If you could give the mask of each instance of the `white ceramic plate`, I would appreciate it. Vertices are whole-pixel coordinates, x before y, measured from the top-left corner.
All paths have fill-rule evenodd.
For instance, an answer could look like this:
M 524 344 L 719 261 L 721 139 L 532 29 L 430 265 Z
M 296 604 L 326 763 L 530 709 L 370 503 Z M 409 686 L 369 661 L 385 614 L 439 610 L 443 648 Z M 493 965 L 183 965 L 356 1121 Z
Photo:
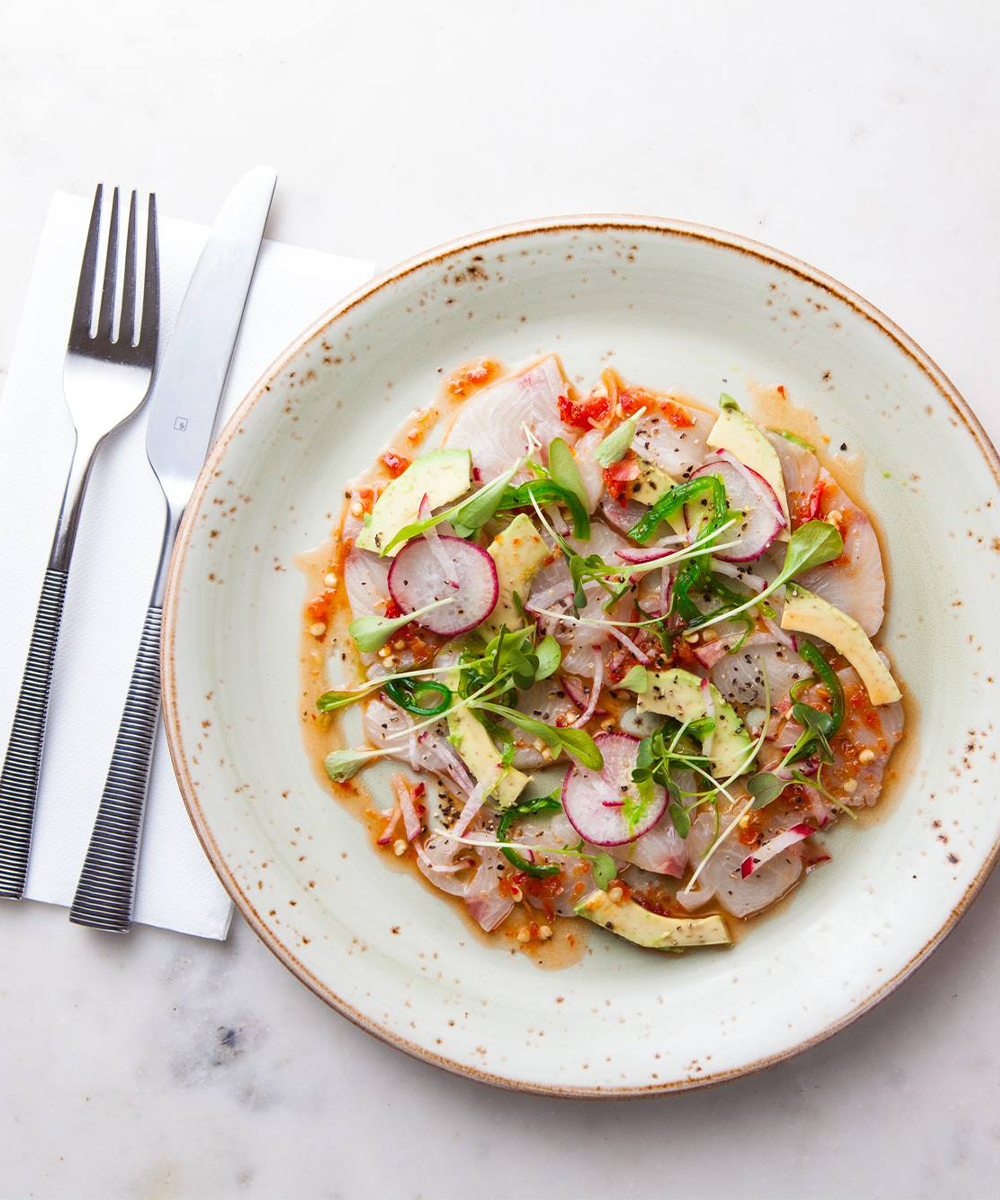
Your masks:
M 200 479 L 172 566 L 164 648 L 166 714 L 172 754 L 193 822 L 220 877 L 259 936 L 297 976 L 339 1011 L 398 1047 L 451 1069 L 503 1085 L 558 1094 L 626 1095 L 686 1088 L 735 1076 L 777 1061 L 835 1032 L 885 995 L 925 958 L 966 908 L 996 858 L 1000 825 L 989 746 L 1000 665 L 996 613 L 998 459 L 980 426 L 946 378 L 896 326 L 844 286 L 783 254 L 725 233 L 658 220 L 598 217 L 512 227 L 448 245 L 387 274 L 328 314 L 271 368 L 225 429 Z M 741 396 L 747 381 L 785 384 L 795 401 L 815 409 L 829 435 L 867 453 L 866 496 L 887 534 L 892 587 L 883 639 L 911 696 L 902 799 L 868 831 L 835 830 L 834 861 L 811 875 L 788 904 L 730 951 L 662 957 L 593 931 L 585 961 L 561 971 L 542 971 L 523 957 L 474 940 L 451 907 L 407 874 L 387 870 L 371 852 L 362 826 L 316 782 L 299 734 L 297 654 L 304 583 L 292 560 L 327 537 L 346 480 L 369 462 L 406 413 L 434 398 L 441 370 L 483 353 L 514 363 L 551 348 L 590 380 L 610 361 L 628 378 L 656 387 L 679 387 L 712 402 L 723 389 Z

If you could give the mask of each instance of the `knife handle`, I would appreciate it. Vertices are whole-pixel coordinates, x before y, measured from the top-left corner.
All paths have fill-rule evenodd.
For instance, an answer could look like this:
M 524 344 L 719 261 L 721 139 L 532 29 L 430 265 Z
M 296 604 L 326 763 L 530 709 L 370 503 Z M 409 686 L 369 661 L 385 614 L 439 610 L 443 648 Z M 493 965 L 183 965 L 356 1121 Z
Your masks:
M 152 603 L 146 613 L 143 631 L 100 805 L 70 914 L 70 921 L 107 932 L 127 932 L 131 925 L 137 861 L 148 785 L 152 751 L 158 725 L 160 702 L 160 652 L 162 608 Z
M 50 567 L 45 574 L 8 746 L 0 778 L 0 897 L 19 900 L 23 894 L 27 872 L 51 681 L 68 579 L 67 571 Z

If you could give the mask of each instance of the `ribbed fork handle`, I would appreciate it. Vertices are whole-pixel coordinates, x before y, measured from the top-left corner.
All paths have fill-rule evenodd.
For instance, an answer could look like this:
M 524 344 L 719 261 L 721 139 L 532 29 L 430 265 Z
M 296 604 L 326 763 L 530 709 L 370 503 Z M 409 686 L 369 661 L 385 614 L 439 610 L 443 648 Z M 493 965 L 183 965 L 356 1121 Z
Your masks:
M 100 804 L 70 915 L 72 922 L 109 932 L 127 932 L 130 927 L 137 861 L 148 784 L 150 761 L 158 724 L 160 701 L 160 651 L 162 608 L 153 604 L 148 608 L 126 702 Z
M 68 577 L 66 571 L 49 568 L 45 574 L 6 756 L 0 776 L 0 897 L 19 900 L 23 894 L 28 864 L 51 681 Z

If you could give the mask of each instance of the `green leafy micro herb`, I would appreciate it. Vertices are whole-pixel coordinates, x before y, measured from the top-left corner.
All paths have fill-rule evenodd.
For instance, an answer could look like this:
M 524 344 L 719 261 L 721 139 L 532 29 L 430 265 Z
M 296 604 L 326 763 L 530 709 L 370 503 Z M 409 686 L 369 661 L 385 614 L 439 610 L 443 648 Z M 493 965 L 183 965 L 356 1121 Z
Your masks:
M 816 448 L 806 440 L 792 432 L 782 429 L 769 427 L 768 432 L 778 435 L 790 442 L 803 448 L 813 453 L 816 453 Z
M 454 601 L 451 597 L 445 597 L 396 618 L 369 616 L 357 618 L 350 623 L 348 630 L 361 653 L 375 653 L 393 636 L 396 631 L 415 619 Z
M 622 459 L 629 450 L 634 439 L 639 419 L 646 412 L 644 407 L 638 410 L 635 414 L 620 424 L 609 434 L 603 439 L 594 452 L 594 460 L 603 468 L 607 468 Z
M 559 668 L 562 656 L 562 650 L 555 638 L 550 635 L 544 638 L 535 649 L 535 656 L 538 664 L 534 673 L 535 682 L 551 677 Z
M 793 748 L 786 756 L 786 762 L 791 763 L 796 761 L 812 752 L 818 752 L 826 762 L 833 762 L 833 754 L 828 739 L 833 736 L 834 724 L 831 714 L 814 708 L 801 702 L 793 704 L 790 715 L 803 727 L 803 732 Z
M 586 512 L 590 510 L 590 500 L 578 468 L 574 454 L 562 437 L 555 437 L 550 444 L 548 463 L 549 473 L 553 481 L 577 497 Z
M 593 878 L 596 886 L 602 890 L 606 890 L 617 874 L 617 869 L 613 858 L 604 851 L 592 857 L 591 865 Z
M 489 702 L 478 702 L 474 706 L 504 718 L 522 730 L 541 740 L 553 750 L 565 750 L 590 770 L 600 770 L 603 765 L 603 758 L 592 737 L 584 729 L 557 728 L 527 716 L 510 707 Z
M 324 767 L 329 777 L 336 782 L 343 782 L 353 777 L 366 763 L 387 753 L 385 750 L 367 750 L 346 749 L 333 751 L 324 758 Z
M 789 781 L 783 780 L 773 772 L 761 772 L 750 778 L 747 782 L 747 790 L 754 799 L 753 809 L 758 810 L 768 805 L 778 798 L 788 785 Z
M 637 693 L 643 693 L 647 691 L 649 686 L 648 673 L 645 667 L 640 664 L 635 664 L 618 683 L 616 687 L 633 691 Z
M 536 505 L 564 504 L 572 516 L 575 537 L 583 541 L 590 540 L 590 522 L 587 502 L 581 499 L 576 491 L 557 482 L 552 478 L 537 478 L 528 481 L 515 488 L 507 486 L 493 511 L 508 511 Z
M 756 606 L 779 587 L 791 581 L 793 576 L 800 572 L 837 558 L 843 552 L 843 540 L 840 534 L 833 526 L 822 521 L 814 520 L 801 526 L 792 533 L 787 546 L 784 564 L 774 580 L 760 592 L 735 608 L 714 613 L 690 622 L 689 629 L 702 629 Z
M 686 839 L 690 831 L 691 823 L 690 810 L 677 800 L 672 800 L 668 806 L 668 812 L 677 832 L 682 839 Z

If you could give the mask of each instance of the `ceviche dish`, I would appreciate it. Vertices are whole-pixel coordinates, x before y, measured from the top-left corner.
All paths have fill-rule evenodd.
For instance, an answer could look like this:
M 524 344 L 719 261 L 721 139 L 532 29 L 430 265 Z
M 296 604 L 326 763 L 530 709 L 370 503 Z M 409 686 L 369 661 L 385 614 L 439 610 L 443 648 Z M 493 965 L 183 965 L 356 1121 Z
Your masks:
M 877 533 L 811 417 L 775 388 L 767 405 L 723 394 L 714 405 L 633 385 L 608 369 L 589 388 L 572 384 L 557 356 L 548 355 L 514 371 L 485 358 L 447 375 L 438 400 L 408 418 L 376 462 L 344 488 L 344 511 L 331 541 L 311 556 L 303 629 L 306 744 L 340 799 L 357 806 L 372 832 L 373 853 L 409 867 L 464 909 L 475 926 L 517 949 L 577 935 L 590 923 L 641 947 L 674 951 L 731 944 L 741 929 L 831 859 L 826 836 L 835 822 L 853 822 L 879 800 L 904 723 L 901 690 L 877 638 L 885 611 L 886 577 Z M 365 777 L 376 763 L 380 787 L 369 790 Z

